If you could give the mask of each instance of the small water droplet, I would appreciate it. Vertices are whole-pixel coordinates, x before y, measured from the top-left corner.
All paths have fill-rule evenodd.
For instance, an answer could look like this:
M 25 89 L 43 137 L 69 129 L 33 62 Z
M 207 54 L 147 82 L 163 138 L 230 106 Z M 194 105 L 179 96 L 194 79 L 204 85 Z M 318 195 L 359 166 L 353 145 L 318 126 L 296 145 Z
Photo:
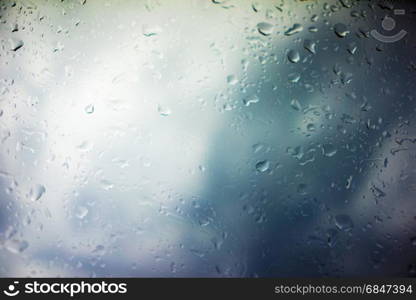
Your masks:
M 259 98 L 256 96 L 246 99 L 243 99 L 243 102 L 245 106 L 250 106 L 250 104 L 254 104 L 259 102 Z
M 12 39 L 9 40 L 10 44 L 10 50 L 12 51 L 16 51 L 23 47 L 24 44 L 22 40 Z
M 84 206 L 78 206 L 75 213 L 75 216 L 80 219 L 84 219 L 88 214 L 89 212 L 88 208 L 87 208 Z
M 313 33 L 318 31 L 318 28 L 315 26 L 310 26 L 309 29 L 310 32 L 314 32 Z
M 231 75 L 227 76 L 227 83 L 231 85 L 234 85 L 238 83 L 238 80 L 235 75 Z
M 350 43 L 347 48 L 347 51 L 352 55 L 354 55 L 356 53 L 357 49 L 357 45 L 354 43 Z
M 334 145 L 330 144 L 323 144 L 322 147 L 322 152 L 324 156 L 330 157 L 334 156 L 337 152 L 337 150 Z
M 284 33 L 286 34 L 284 35 L 290 36 L 300 32 L 303 30 L 303 26 L 300 24 L 296 23 Z
M 19 29 L 18 24 L 16 23 L 14 24 L 13 24 L 11 28 L 11 32 L 17 32 Z
M 162 29 L 158 26 L 147 25 L 143 25 L 142 30 L 144 36 L 149 37 L 155 36 L 161 33 L 162 31 Z
M 352 219 L 347 215 L 345 214 L 341 214 L 336 216 L 335 217 L 335 224 L 338 229 L 344 231 L 351 231 L 353 228 L 354 227 Z
M 99 256 L 103 256 L 104 255 L 106 251 L 105 252 L 105 247 L 102 245 L 97 245 L 93 251 L 91 252 L 94 254 Z
M 165 117 L 170 115 L 171 114 L 171 110 L 169 108 L 163 107 L 160 105 L 158 105 L 158 112 L 160 115 Z
M 94 111 L 95 109 L 93 104 L 91 104 L 87 105 L 84 109 L 85 113 L 90 114 L 94 113 Z
M 300 60 L 300 55 L 298 51 L 296 50 L 290 50 L 287 55 L 288 60 L 293 63 L 298 63 Z
M 327 243 L 330 248 L 332 248 L 336 245 L 338 238 L 338 231 L 335 229 L 332 228 L 328 230 L 326 235 L 327 239 Z
M 296 83 L 300 80 L 301 76 L 299 73 L 292 73 L 288 75 L 288 81 L 292 83 Z
M 373 184 L 372 185 L 370 188 L 371 191 L 375 198 L 378 199 L 386 196 L 386 194 L 382 189 L 378 187 Z
M 338 37 L 343 38 L 347 36 L 350 32 L 345 24 L 341 23 L 337 23 L 334 27 L 334 31 L 335 33 Z
M 108 191 L 112 189 L 113 189 L 114 185 L 113 183 L 105 179 L 101 179 L 103 180 L 100 180 L 100 183 L 103 189 Z
M 307 39 L 304 42 L 304 48 L 310 52 L 310 53 L 315 54 L 316 54 L 316 43 L 311 40 Z
M 82 152 L 86 152 L 90 151 L 93 147 L 93 143 L 89 141 L 84 141 L 76 147 Z
M 31 201 L 38 201 L 43 195 L 46 191 L 46 189 L 43 185 L 39 184 L 36 184 L 36 185 L 32 187 L 29 194 Z
M 299 111 L 302 109 L 300 102 L 296 99 L 292 99 L 290 104 L 291 106 L 294 110 Z
M 264 144 L 260 143 L 257 143 L 253 145 L 252 148 L 254 153 L 258 153 L 259 152 L 264 148 Z
M 268 160 L 265 160 L 257 162 L 256 166 L 256 170 L 259 172 L 263 173 L 269 170 L 270 166 L 270 162 Z
M 306 128 L 307 128 L 308 131 L 313 132 L 317 129 L 316 128 L 314 124 L 313 123 L 309 123 L 311 124 L 308 124 Z
M 414 238 L 413 236 L 410 240 L 412 246 L 416 246 L 416 235 Z
M 272 34 L 273 30 L 273 25 L 269 23 L 265 22 L 262 22 L 257 24 L 257 28 L 259 33 L 265 36 Z
M 254 2 L 253 1 L 252 6 L 253 11 L 257 13 L 258 12 L 262 9 L 262 5 L 261 4 L 257 2 Z
M 347 179 L 346 185 L 346 189 L 349 189 L 351 186 L 353 178 L 354 177 L 350 175 Z

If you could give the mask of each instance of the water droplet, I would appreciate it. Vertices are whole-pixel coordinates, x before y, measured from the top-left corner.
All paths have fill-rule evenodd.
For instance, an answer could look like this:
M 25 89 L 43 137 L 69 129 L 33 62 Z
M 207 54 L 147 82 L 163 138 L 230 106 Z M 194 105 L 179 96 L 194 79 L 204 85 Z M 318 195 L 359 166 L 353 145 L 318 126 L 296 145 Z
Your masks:
M 296 83 L 300 80 L 301 76 L 299 73 L 292 73 L 288 75 L 288 81 L 292 83 Z
M 5 243 L 5 248 L 9 251 L 15 254 L 18 254 L 22 252 L 28 248 L 29 247 L 29 243 L 26 241 L 25 240 L 11 239 L 12 240 L 7 240 Z
M 298 51 L 296 50 L 290 50 L 287 55 L 288 60 L 293 63 L 298 63 L 300 60 L 300 55 Z
M 252 6 L 253 11 L 257 13 L 258 12 L 262 9 L 262 5 L 261 4 L 257 2 L 254 2 L 253 1 Z
M 307 39 L 304 42 L 304 48 L 310 52 L 310 53 L 315 54 L 316 54 L 316 43 L 311 40 Z
M 265 22 L 262 22 L 257 24 L 257 28 L 259 33 L 265 36 L 272 34 L 273 30 L 273 25 L 269 23 Z
M 205 257 L 205 253 L 202 251 L 195 249 L 190 249 L 190 252 L 195 255 L 201 258 Z
M 94 254 L 99 256 L 103 256 L 105 254 L 106 250 L 104 246 L 102 245 L 97 245 L 93 251 L 91 252 Z
M 386 196 L 386 194 L 382 189 L 378 187 L 373 184 L 372 185 L 370 188 L 371 191 L 376 199 L 381 198 Z
M 352 220 L 348 215 L 344 214 L 340 214 L 340 215 L 335 216 L 335 224 L 338 229 L 344 231 L 350 231 L 352 230 L 354 226 Z
M 245 106 L 250 106 L 250 104 L 254 104 L 259 102 L 259 98 L 256 96 L 246 99 L 243 99 L 243 102 Z
M 350 43 L 347 48 L 347 51 L 352 55 L 354 55 L 356 53 L 357 49 L 357 45 L 354 43 Z
M 235 75 L 231 75 L 227 76 L 227 83 L 231 85 L 234 85 L 238 83 L 238 80 Z
M 346 189 L 349 189 L 351 187 L 352 179 L 353 181 L 353 176 L 350 175 L 347 179 L 346 185 Z
M 416 235 L 414 238 L 413 236 L 410 240 L 412 246 L 416 246 Z
M 300 102 L 296 99 L 292 99 L 290 104 L 291 106 L 294 110 L 299 111 L 302 109 Z
M 114 185 L 114 184 L 109 181 L 105 179 L 101 179 L 103 180 L 100 180 L 100 183 L 103 189 L 108 191 L 112 189 L 113 189 Z
M 323 144 L 322 147 L 322 152 L 324 156 L 330 157 L 334 156 L 337 152 L 337 150 L 334 145 L 330 144 Z
M 80 219 L 84 219 L 88 214 L 89 212 L 88 208 L 87 208 L 84 206 L 78 206 L 75 213 L 75 216 Z
M 265 146 L 261 143 L 257 143 L 252 146 L 254 154 L 255 153 L 256 153 L 260 152 L 264 147 Z
M 351 8 L 352 6 L 351 0 L 340 0 L 340 3 L 346 8 Z
M 10 44 L 10 50 L 12 51 L 16 51 L 23 47 L 24 44 L 22 40 L 12 39 L 9 40 Z
M 334 27 L 334 31 L 337 36 L 343 38 L 347 36 L 350 32 L 345 24 L 341 23 L 337 23 Z
M 295 24 L 285 32 L 285 35 L 290 36 L 300 32 L 303 30 L 303 26 L 300 24 L 297 23 Z
M 46 191 L 46 189 L 43 185 L 39 184 L 36 184 L 36 185 L 32 187 L 29 194 L 31 202 L 32 201 L 38 201 L 43 195 Z
M 91 104 L 87 105 L 84 109 L 85 113 L 90 114 L 94 113 L 94 111 L 95 109 L 93 104 Z
M 158 26 L 147 25 L 143 25 L 142 30 L 144 36 L 148 37 L 155 36 L 162 32 L 162 29 Z
M 264 161 L 259 161 L 256 165 L 256 170 L 259 172 L 263 173 L 269 170 L 270 166 L 270 162 L 267 160 L 262 160 Z
M 17 32 L 19 29 L 18 24 L 16 23 L 14 24 L 13 24 L 11 28 L 11 32 Z
M 347 114 L 343 114 L 341 117 L 341 119 L 344 123 L 348 124 L 352 124 L 356 123 L 356 120 L 354 119 L 355 118 Z
M 158 105 L 158 112 L 160 115 L 165 117 L 170 115 L 171 114 L 171 110 L 169 108 L 163 107 L 160 105 Z
M 326 234 L 327 238 L 327 243 L 330 248 L 332 248 L 336 245 L 338 238 L 338 231 L 335 229 L 332 228 L 328 230 Z
M 316 128 L 314 124 L 313 123 L 309 123 L 306 128 L 307 128 L 308 131 L 313 132 L 317 129 Z
M 310 28 L 309 26 L 309 31 L 312 32 L 317 32 L 318 30 L 319 29 L 315 26 L 311 26 Z
M 76 147 L 82 152 L 86 152 L 90 151 L 93 147 L 93 143 L 89 141 L 84 141 Z

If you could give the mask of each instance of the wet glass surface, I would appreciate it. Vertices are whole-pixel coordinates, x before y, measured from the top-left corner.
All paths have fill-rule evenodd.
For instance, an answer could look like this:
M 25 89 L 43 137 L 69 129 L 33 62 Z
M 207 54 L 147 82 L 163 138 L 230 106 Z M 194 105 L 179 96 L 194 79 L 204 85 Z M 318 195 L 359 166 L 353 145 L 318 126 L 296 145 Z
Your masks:
M 0 12 L 0 276 L 128 276 L 167 277 L 366 276 L 416 276 L 416 175 L 415 171 L 416 127 L 415 81 L 416 77 L 415 5 L 408 2 L 350 1 L 245 1 L 240 0 L 140 1 L 2 1 Z

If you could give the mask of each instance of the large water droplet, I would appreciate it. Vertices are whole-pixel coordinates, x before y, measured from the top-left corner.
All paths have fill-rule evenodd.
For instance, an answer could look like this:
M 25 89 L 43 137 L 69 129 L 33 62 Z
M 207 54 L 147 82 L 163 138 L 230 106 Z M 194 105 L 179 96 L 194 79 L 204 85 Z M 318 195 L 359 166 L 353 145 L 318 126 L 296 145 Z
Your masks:
M 267 160 L 262 160 L 264 161 L 259 161 L 256 165 L 256 170 L 259 172 L 263 173 L 269 170 L 270 166 L 270 162 Z
M 297 23 L 295 24 L 285 32 L 285 35 L 290 36 L 300 32 L 303 30 L 303 26 L 300 24 Z
M 293 63 L 298 63 L 300 60 L 300 55 L 298 51 L 296 50 L 290 50 L 287 55 L 288 60 Z
M 257 26 L 258 32 L 265 36 L 272 34 L 273 30 L 273 25 L 269 23 L 265 22 L 260 22 L 262 23 L 258 23 Z

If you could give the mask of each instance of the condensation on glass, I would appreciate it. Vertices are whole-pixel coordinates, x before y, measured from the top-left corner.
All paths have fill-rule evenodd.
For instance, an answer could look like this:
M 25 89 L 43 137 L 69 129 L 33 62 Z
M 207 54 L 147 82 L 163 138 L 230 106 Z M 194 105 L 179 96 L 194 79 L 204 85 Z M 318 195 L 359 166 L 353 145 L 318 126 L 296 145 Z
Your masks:
M 0 276 L 193 276 L 216 277 L 313 276 L 416 276 L 416 222 L 415 183 L 416 112 L 414 84 L 416 73 L 414 7 L 410 2 L 343 1 L 247 1 L 243 0 L 141 1 L 1 1 L 0 15 Z M 375 39 L 374 30 L 388 38 L 389 42 Z M 393 43 L 390 37 L 402 31 L 406 34 Z M 399 8 L 406 13 L 395 14 Z

